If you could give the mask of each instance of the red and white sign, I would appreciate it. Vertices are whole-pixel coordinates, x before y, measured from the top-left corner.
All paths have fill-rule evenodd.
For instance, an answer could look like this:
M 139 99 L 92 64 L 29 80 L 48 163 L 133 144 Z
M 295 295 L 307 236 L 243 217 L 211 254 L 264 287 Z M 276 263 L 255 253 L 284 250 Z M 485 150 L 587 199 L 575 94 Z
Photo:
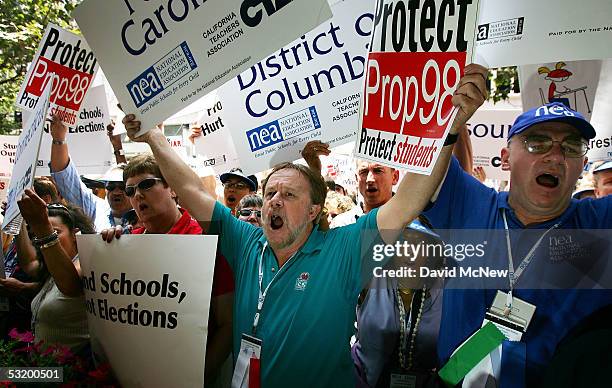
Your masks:
M 76 35 L 53 24 L 49 24 L 39 45 L 37 53 L 29 68 L 16 100 L 16 106 L 28 111 L 32 111 L 48 82 L 52 83 L 49 115 L 57 114 L 66 125 L 74 126 L 78 119 L 78 113 L 93 79 L 98 68 L 97 60 L 83 37 Z
M 368 58 L 367 72 L 361 109 L 362 113 L 360 131 L 355 146 L 356 157 L 419 173 L 430 174 L 456 114 L 451 99 L 462 75 L 464 64 L 471 62 L 471 48 L 476 16 L 477 2 L 431 0 L 407 1 L 385 1 L 377 2 L 371 48 Z

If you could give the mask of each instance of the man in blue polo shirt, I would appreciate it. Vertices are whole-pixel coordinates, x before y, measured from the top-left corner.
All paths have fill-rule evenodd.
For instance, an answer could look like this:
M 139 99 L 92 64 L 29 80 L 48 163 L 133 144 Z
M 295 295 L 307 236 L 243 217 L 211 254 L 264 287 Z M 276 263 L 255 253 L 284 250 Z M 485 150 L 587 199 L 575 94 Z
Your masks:
M 517 118 L 508 135 L 508 145 L 501 150 L 502 168 L 511 172 L 511 184 L 509 192 L 499 193 L 485 186 L 461 169 L 456 159 L 451 161 L 446 178 L 434 203 L 425 213 L 436 229 L 483 229 L 512 230 L 535 229 L 528 244 L 511 242 L 509 248 L 504 237 L 497 246 L 498 262 L 485 264 L 501 264 L 501 268 L 509 268 L 508 256 L 516 269 L 514 289 L 512 295 L 536 306 L 535 314 L 523 337 L 525 376 L 517 376 L 521 370 L 512 371 L 515 382 L 510 386 L 539 386 L 542 374 L 553 355 L 558 344 L 574 325 L 601 307 L 612 303 L 612 293 L 608 290 L 568 289 L 559 290 L 539 289 L 544 277 L 554 278 L 555 273 L 537 271 L 553 258 L 536 250 L 535 256 L 529 255 L 530 247 L 536 249 L 539 244 L 535 237 L 548 230 L 575 229 L 609 229 L 612 224 L 612 197 L 595 200 L 588 199 L 580 201 L 571 198 L 572 191 L 586 162 L 587 140 L 595 137 L 595 130 L 580 114 L 558 103 L 551 103 L 526 112 Z M 438 346 L 439 355 L 443 364 L 463 342 L 481 327 L 486 310 L 490 307 L 497 290 L 490 289 L 446 289 L 444 295 L 444 306 Z M 502 287 L 508 292 L 509 282 L 507 277 Z M 549 246 L 548 238 L 542 245 Z M 519 273 L 521 264 L 526 265 Z
M 323 179 L 304 166 L 287 163 L 276 166 L 263 183 L 262 229 L 242 222 L 231 215 L 229 210 L 209 196 L 198 177 L 172 150 L 161 132 L 155 128 L 142 136 L 134 138 L 141 126 L 133 115 L 127 115 L 123 121 L 130 137 L 137 141 L 146 141 L 150 146 L 161 169 L 187 209 L 209 232 L 219 234 L 219 248 L 233 269 L 236 285 L 234 311 L 234 353 L 237 360 L 234 377 L 244 384 L 244 371 L 249 368 L 254 376 L 259 367 L 262 387 L 350 387 L 354 385 L 353 366 L 349 351 L 349 339 L 352 333 L 357 296 L 365 283 L 361 273 L 371 273 L 371 267 L 377 266 L 368 247 L 379 238 L 379 231 L 395 231 L 395 236 L 421 212 L 441 180 L 450 157 L 448 147 L 444 147 L 430 177 L 408 173 L 400 184 L 395 196 L 382 206 L 371 211 L 354 224 L 324 232 L 318 230 L 316 225 L 324 204 L 326 189 Z M 450 133 L 455 134 L 485 99 L 487 70 L 477 65 L 468 65 L 452 101 L 459 109 Z M 242 360 L 241 336 L 245 334 L 258 338 L 261 342 L 260 361 Z

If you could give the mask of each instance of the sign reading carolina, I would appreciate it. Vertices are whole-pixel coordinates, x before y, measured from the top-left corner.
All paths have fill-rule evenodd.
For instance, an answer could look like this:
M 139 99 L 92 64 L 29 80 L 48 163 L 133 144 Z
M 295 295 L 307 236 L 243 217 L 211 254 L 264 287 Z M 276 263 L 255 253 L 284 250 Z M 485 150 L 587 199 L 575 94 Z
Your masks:
M 217 1 L 195 0 L 86 0 L 74 11 L 74 17 L 94 50 L 117 97 L 125 112 L 133 112 L 141 122 L 144 132 L 235 76 L 271 52 L 332 17 L 327 0 L 237 0 Z
M 287 45 L 241 74 L 218 90 L 220 100 L 231 113 L 225 116 L 227 127 L 231 129 L 242 168 L 247 174 L 262 171 L 282 161 L 299 159 L 301 150 L 309 140 L 320 139 L 334 147 L 354 140 L 358 126 L 358 115 L 367 46 L 372 27 L 373 15 L 373 4 L 371 0 L 348 0 L 335 3 L 332 7 L 334 15 L 332 19 Z
M 83 38 L 52 24 L 49 24 L 41 41 L 36 55 L 29 68 L 19 93 L 16 98 L 16 106 L 28 111 L 33 111 L 48 82 L 52 82 L 49 113 L 57 115 L 67 125 L 74 126 L 78 118 L 77 114 L 98 68 L 98 63 L 89 47 Z
M 434 166 L 456 113 L 451 101 L 466 62 L 471 62 L 471 46 L 478 0 L 443 0 L 385 1 L 377 2 L 370 53 L 368 57 L 364 96 L 361 106 L 362 113 L 360 131 L 355 146 L 355 153 L 357 157 L 420 173 L 429 174 Z

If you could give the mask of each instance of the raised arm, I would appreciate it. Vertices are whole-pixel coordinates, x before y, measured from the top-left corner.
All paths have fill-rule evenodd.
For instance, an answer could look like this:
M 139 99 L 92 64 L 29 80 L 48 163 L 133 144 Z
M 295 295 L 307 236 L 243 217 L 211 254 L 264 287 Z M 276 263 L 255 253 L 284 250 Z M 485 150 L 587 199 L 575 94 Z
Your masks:
M 15 238 L 15 242 L 18 261 L 21 268 L 26 274 L 32 278 L 37 278 L 40 267 L 40 263 L 36 259 L 36 251 L 30 240 L 26 227 L 26 222 L 22 222 L 20 232 Z
M 196 220 L 200 222 L 210 222 L 215 204 L 215 200 L 209 193 L 203 183 L 198 176 L 180 157 L 170 146 L 166 138 L 159 128 L 154 128 L 145 134 L 137 137 L 135 135 L 140 129 L 140 122 L 135 120 L 134 115 L 128 113 L 123 120 L 125 126 L 129 137 L 134 141 L 148 143 L 152 151 L 164 177 L 169 185 L 176 193 L 180 199 L 181 203 Z
M 425 207 L 443 179 L 448 167 L 453 148 L 453 144 L 443 148 L 430 176 L 412 173 L 405 174 L 394 197 L 379 209 L 377 216 L 378 230 L 383 231 L 399 231 L 420 214 Z M 484 103 L 487 94 L 485 82 L 488 70 L 480 65 L 472 64 L 466 66 L 464 74 L 452 99 L 453 106 L 458 107 L 458 112 L 450 130 L 450 134 L 457 134 L 476 110 Z

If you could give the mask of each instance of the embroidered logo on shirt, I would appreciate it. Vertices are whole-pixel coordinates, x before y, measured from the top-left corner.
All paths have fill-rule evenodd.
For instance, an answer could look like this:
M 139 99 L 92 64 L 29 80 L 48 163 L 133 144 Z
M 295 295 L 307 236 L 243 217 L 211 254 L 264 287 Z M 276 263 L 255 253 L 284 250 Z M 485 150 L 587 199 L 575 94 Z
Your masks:
M 306 288 L 310 276 L 308 272 L 304 272 L 296 279 L 295 288 L 295 290 L 302 291 Z

